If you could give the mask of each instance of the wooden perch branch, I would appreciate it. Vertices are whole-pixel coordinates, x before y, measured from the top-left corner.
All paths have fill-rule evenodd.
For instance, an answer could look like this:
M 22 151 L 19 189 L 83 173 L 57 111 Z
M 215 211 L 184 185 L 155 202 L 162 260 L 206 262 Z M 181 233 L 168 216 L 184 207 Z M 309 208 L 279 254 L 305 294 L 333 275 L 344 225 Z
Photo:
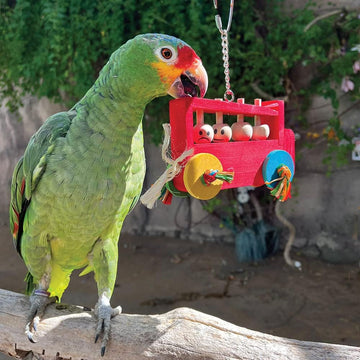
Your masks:
M 230 359 L 273 360 L 290 359 L 294 360 L 303 359 L 351 360 L 359 359 L 360 348 L 338 345 L 293 340 L 269 335 L 239 327 L 212 316 L 187 308 L 179 308 L 161 315 L 131 315 L 123 314 L 113 319 L 111 341 L 103 360 L 136 360 L 153 358 L 157 360 Z M 45 318 L 39 326 L 38 343 L 32 344 L 25 338 L 24 327 L 29 306 L 29 297 L 0 289 L 0 351 L 15 357 L 46 360 L 85 359 L 100 359 L 100 344 L 94 344 L 94 335 L 95 323 L 92 311 L 86 311 L 81 307 L 70 305 L 66 306 L 53 304 L 47 309 Z

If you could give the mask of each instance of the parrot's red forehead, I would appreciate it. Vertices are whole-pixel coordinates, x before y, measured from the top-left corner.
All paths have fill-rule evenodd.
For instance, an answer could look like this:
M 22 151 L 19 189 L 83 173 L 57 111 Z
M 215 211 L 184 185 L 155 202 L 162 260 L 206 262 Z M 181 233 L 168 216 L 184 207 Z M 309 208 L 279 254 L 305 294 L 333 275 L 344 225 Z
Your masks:
M 175 65 L 175 67 L 180 68 L 187 68 L 191 66 L 194 62 L 197 59 L 201 60 L 200 59 L 197 55 L 193 49 L 188 46 L 184 46 L 179 48 L 178 51 L 178 59 Z

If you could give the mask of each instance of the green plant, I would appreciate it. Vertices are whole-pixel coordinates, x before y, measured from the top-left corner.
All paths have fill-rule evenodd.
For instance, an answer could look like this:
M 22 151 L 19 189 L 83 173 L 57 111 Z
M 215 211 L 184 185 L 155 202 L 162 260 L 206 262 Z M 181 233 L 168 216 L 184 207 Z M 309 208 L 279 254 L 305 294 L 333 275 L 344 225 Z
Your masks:
M 112 51 L 128 39 L 142 32 L 165 32 L 182 38 L 192 45 L 201 56 L 209 74 L 209 90 L 207 96 L 211 98 L 222 96 L 224 89 L 222 66 L 220 36 L 214 22 L 215 9 L 209 1 L 201 0 L 176 1 L 166 0 L 155 1 L 117 0 L 98 1 L 84 0 L 63 1 L 49 0 L 32 1 L 28 0 L 8 1 L 0 0 L 1 13 L 0 26 L 0 99 L 7 99 L 7 106 L 14 111 L 20 105 L 22 96 L 29 93 L 65 102 L 70 106 L 82 96 L 92 83 Z M 340 123 L 338 92 L 345 78 L 353 84 L 353 90 L 346 90 L 354 101 L 360 101 L 360 79 L 358 74 L 353 74 L 352 67 L 360 54 L 356 51 L 349 51 L 359 43 L 360 20 L 357 12 L 335 11 L 322 18 L 316 18 L 314 11 L 316 3 L 309 2 L 304 8 L 284 12 L 283 0 L 267 0 L 260 9 L 256 0 L 236 2 L 231 30 L 229 35 L 231 80 L 232 88 L 238 97 L 246 97 L 248 102 L 257 97 L 284 98 L 300 105 L 302 109 L 295 126 L 306 125 L 305 112 L 313 95 L 317 94 L 331 99 L 334 115 Z M 167 99 L 160 99 L 149 106 L 148 111 L 152 120 L 146 123 L 148 130 L 156 144 L 161 141 L 161 122 L 167 121 Z M 312 65 L 316 68 L 311 83 L 305 88 L 296 88 L 293 81 L 295 69 Z M 333 127 L 340 141 L 350 136 Z M 223 7 L 220 11 L 226 19 L 228 2 L 219 2 Z M 327 126 L 332 126 L 330 118 Z
M 0 99 L 7 99 L 7 105 L 14 112 L 20 104 L 22 96 L 29 93 L 65 102 L 70 106 L 81 97 L 93 82 L 110 54 L 121 44 L 138 33 L 147 32 L 166 32 L 182 38 L 192 45 L 201 56 L 209 74 L 209 90 L 207 96 L 211 98 L 222 96 L 224 89 L 222 66 L 220 36 L 214 22 L 215 10 L 209 2 L 204 0 L 180 1 L 176 2 L 168 0 L 155 1 L 117 0 L 104 1 L 76 0 L 70 1 L 42 0 L 36 1 L 26 0 L 10 1 L 0 0 L 1 15 L 0 24 Z M 360 23 L 358 12 L 345 10 L 333 11 L 320 18 L 316 17 L 314 11 L 316 3 L 309 2 L 304 8 L 284 12 L 282 0 L 267 0 L 261 9 L 255 0 L 236 2 L 231 30 L 229 35 L 231 80 L 232 88 L 238 97 L 246 96 L 247 102 L 259 96 L 267 98 L 283 98 L 302 107 L 295 126 L 306 126 L 306 111 L 313 95 L 320 95 L 331 100 L 333 114 L 325 125 L 324 137 L 336 131 L 336 136 L 329 139 L 329 153 L 345 150 L 335 144 L 350 140 L 351 135 L 341 130 L 341 116 L 338 112 L 340 88 L 347 92 L 354 102 L 360 102 L 360 77 L 353 67 L 359 57 L 359 51 L 354 50 L 359 43 Z M 167 98 L 156 101 L 146 110 L 152 120 L 145 124 L 155 143 L 160 143 L 162 134 L 159 123 L 167 121 Z M 300 67 L 310 67 L 314 69 L 311 82 L 304 88 L 297 88 L 294 84 L 294 72 Z M 220 11 L 226 19 L 228 2 L 219 2 L 223 7 Z M 347 152 L 352 146 L 346 146 Z

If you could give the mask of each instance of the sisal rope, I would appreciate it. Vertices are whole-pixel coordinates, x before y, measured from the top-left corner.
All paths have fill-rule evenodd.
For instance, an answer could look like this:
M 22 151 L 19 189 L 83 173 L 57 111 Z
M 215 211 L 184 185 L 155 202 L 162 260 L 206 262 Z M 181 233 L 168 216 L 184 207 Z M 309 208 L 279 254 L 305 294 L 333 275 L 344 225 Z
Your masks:
M 172 180 L 175 176 L 179 174 L 183 167 L 181 164 L 185 159 L 193 153 L 193 149 L 186 150 L 175 160 L 168 156 L 168 151 L 170 143 L 170 137 L 171 129 L 170 124 L 163 124 L 164 134 L 164 139 L 162 147 L 162 159 L 168 166 L 164 172 L 158 179 L 140 198 L 141 203 L 147 207 L 147 208 L 152 209 L 161 194 L 161 192 L 166 183 Z

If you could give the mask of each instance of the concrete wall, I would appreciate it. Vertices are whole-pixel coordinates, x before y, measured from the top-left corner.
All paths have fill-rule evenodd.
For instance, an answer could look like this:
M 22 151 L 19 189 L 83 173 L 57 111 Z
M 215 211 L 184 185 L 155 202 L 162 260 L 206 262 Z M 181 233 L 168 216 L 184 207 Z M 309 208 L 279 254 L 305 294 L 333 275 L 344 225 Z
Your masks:
M 0 201 L 0 223 L 8 223 L 8 208 L 10 196 L 10 188 L 12 172 L 17 161 L 21 157 L 32 134 L 38 129 L 48 116 L 56 112 L 61 111 L 62 107 L 57 104 L 53 104 L 45 98 L 39 100 L 33 97 L 29 96 L 23 99 L 23 107 L 19 110 L 21 121 L 17 115 L 9 112 L 5 106 L 5 103 L 1 104 L 0 111 Z
M 338 262 L 342 261 L 346 262 L 357 261 L 360 257 L 360 161 L 352 161 L 349 156 L 349 163 L 341 168 L 335 168 L 329 175 L 327 165 L 322 164 L 327 145 L 321 136 L 313 148 L 305 148 L 301 143 L 305 141 L 305 135 L 297 147 L 299 158 L 296 163 L 296 178 L 294 184 L 296 196 L 284 205 L 288 217 L 297 227 L 297 239 L 295 245 L 306 248 L 305 252 L 311 255 L 318 256 L 330 261 Z M 330 108 L 328 103 L 322 99 L 315 98 L 312 105 L 313 110 L 309 111 L 307 118 L 313 131 L 322 131 L 324 125 L 321 121 L 332 116 Z M 360 104 L 346 113 L 342 118 L 342 127 L 347 130 L 360 126 Z M 347 97 L 341 96 L 340 113 L 349 108 L 349 101 Z

